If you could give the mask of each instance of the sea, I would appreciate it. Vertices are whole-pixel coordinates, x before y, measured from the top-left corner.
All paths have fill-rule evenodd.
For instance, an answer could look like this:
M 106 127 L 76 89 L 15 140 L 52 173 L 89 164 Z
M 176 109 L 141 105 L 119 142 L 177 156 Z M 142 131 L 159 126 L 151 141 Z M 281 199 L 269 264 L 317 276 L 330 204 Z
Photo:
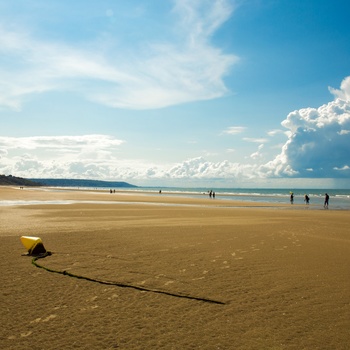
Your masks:
M 299 205 L 306 205 L 304 199 L 306 194 L 310 197 L 309 207 L 314 209 L 323 208 L 325 195 L 327 192 L 329 196 L 329 209 L 346 210 L 350 210 L 350 189 L 285 189 L 237 188 L 203 188 L 159 187 L 138 187 L 136 188 L 126 189 L 124 188 L 119 190 L 134 192 L 142 192 L 157 195 L 161 194 L 166 196 L 173 195 L 179 195 L 194 198 L 202 198 L 206 196 L 210 199 L 214 198 L 209 196 L 210 191 L 215 192 L 215 198 L 226 200 L 234 200 L 251 202 L 284 203 L 290 203 L 290 194 L 293 193 L 294 197 L 294 204 Z

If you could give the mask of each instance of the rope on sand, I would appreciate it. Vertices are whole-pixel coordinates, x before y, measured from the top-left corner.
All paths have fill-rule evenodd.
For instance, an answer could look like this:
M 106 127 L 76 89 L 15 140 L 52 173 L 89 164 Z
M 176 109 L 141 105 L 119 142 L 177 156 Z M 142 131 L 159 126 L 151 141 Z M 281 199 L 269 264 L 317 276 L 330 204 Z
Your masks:
M 125 288 L 129 288 L 134 289 L 140 291 L 149 292 L 168 295 L 169 296 L 194 300 L 221 305 L 225 305 L 224 302 L 206 298 L 192 296 L 183 294 L 164 291 L 155 289 L 147 288 L 119 282 L 110 282 L 91 278 L 84 276 L 77 275 L 66 271 L 61 271 L 48 268 L 37 263 L 37 260 L 42 259 L 53 254 L 51 252 L 47 252 L 36 256 L 32 260 L 32 264 L 37 267 L 45 270 L 49 272 L 60 274 L 67 276 L 85 280 L 105 285 L 110 285 Z

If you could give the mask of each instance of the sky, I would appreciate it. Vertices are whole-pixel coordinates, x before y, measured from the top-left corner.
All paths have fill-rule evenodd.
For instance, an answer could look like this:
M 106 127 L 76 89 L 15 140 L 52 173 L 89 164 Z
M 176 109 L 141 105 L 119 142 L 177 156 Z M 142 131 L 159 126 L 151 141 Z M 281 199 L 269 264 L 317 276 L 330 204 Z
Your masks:
M 0 0 L 0 174 L 31 178 L 67 178 L 124 181 L 140 186 L 223 187 L 350 188 L 350 28 L 349 24 L 350 2 L 345 0 L 76 0 Z

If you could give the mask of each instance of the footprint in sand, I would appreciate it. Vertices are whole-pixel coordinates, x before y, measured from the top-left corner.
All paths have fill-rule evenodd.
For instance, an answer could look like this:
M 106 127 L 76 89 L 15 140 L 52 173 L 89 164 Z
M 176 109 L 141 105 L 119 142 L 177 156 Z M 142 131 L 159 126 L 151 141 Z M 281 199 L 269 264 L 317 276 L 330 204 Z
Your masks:
M 237 248 L 237 252 L 240 253 L 247 253 L 247 251 L 246 250 L 238 249 Z
M 169 285 L 175 282 L 176 281 L 169 281 L 163 284 L 166 286 Z
M 108 297 L 108 300 L 112 300 L 117 298 L 120 297 L 116 294 L 114 294 L 110 297 Z
M 223 264 L 226 265 L 220 268 L 222 269 L 226 269 L 231 267 L 229 266 L 227 261 L 223 261 Z
M 96 299 L 99 297 L 95 296 L 91 298 L 86 300 L 87 301 L 91 301 L 91 302 L 96 300 Z
M 51 315 L 50 315 L 41 321 L 43 322 L 47 322 L 57 317 L 57 315 L 53 314 Z
M 34 320 L 29 322 L 32 324 L 35 323 L 39 323 L 41 320 L 41 318 L 37 318 Z
M 61 308 L 66 308 L 69 306 L 65 305 L 61 305 L 63 306 L 56 306 L 52 309 L 55 310 L 57 310 Z
M 47 317 L 43 319 L 41 318 L 37 318 L 31 321 L 30 320 L 30 324 L 32 324 L 42 322 L 47 322 L 57 317 L 57 315 L 56 314 L 52 314 Z
M 204 279 L 204 277 L 200 277 L 196 278 L 193 278 L 192 281 L 194 281 Z
M 234 257 L 234 260 L 241 260 L 244 258 L 242 257 L 238 257 L 236 253 L 237 252 L 233 252 L 232 254 L 231 252 L 232 257 Z M 241 252 L 245 252 L 246 251 L 242 251 L 238 250 Z
M 27 337 L 31 335 L 32 333 L 32 331 L 29 331 L 25 333 L 21 333 L 21 337 Z

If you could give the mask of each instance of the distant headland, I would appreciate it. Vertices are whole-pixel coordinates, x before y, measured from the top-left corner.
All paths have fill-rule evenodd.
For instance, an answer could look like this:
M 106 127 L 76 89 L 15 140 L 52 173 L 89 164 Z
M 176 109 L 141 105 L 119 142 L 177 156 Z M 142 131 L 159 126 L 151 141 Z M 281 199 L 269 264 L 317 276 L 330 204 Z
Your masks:
M 43 186 L 64 187 L 89 187 L 104 188 L 108 187 L 116 188 L 114 187 L 132 188 L 136 188 L 137 186 L 130 184 L 126 182 L 110 181 L 95 180 L 83 179 L 52 179 L 48 178 L 46 179 L 32 178 L 31 181 L 38 182 Z
M 5 176 L 7 175 L 0 175 L 0 186 L 39 186 L 43 185 L 39 183 L 31 180 L 19 177 L 16 177 L 11 175 Z
M 137 188 L 138 186 L 133 185 L 126 182 L 112 181 L 93 180 L 83 179 L 63 179 L 41 178 L 35 178 L 27 179 L 10 175 L 0 175 L 0 186 L 41 186 L 64 187 L 81 187 L 110 188 Z

